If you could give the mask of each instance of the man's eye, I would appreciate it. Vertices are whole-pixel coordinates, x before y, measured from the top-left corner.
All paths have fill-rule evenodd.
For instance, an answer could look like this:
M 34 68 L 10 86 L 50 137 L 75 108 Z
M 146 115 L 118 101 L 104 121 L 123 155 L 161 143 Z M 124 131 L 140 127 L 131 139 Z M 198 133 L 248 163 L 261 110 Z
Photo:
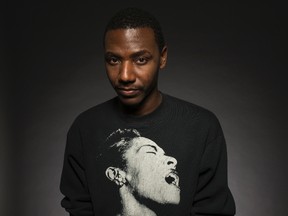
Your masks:
M 136 63 L 140 65 L 143 65 L 147 63 L 148 59 L 143 57 L 140 57 L 136 59 Z
M 116 57 L 108 57 L 110 58 L 106 58 L 106 62 L 112 65 L 116 65 L 119 61 Z
M 157 153 L 153 151 L 149 152 L 151 151 L 145 153 L 149 153 L 157 155 L 155 154 Z

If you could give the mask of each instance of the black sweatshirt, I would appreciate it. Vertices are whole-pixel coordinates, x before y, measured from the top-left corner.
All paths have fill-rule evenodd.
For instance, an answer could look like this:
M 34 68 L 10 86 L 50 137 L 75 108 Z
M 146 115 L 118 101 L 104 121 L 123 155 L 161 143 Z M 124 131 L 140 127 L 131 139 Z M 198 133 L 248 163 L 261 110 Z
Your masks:
M 76 118 L 68 132 L 60 188 L 64 197 L 61 204 L 72 216 L 103 216 L 116 215 L 121 207 L 121 202 L 114 183 L 107 179 L 103 165 L 98 159 L 105 147 L 105 140 L 112 132 L 121 129 L 136 129 L 142 136 L 151 140 L 165 150 L 165 154 L 177 159 L 177 173 L 179 177 L 180 197 L 180 203 L 176 204 L 159 205 L 152 202 L 150 206 L 159 215 L 187 216 L 200 215 L 235 215 L 235 205 L 233 197 L 229 189 L 227 179 L 227 153 L 225 139 L 217 117 L 210 111 L 201 107 L 163 93 L 163 101 L 158 108 L 150 114 L 139 117 L 125 115 L 117 107 L 117 96 L 82 113 Z

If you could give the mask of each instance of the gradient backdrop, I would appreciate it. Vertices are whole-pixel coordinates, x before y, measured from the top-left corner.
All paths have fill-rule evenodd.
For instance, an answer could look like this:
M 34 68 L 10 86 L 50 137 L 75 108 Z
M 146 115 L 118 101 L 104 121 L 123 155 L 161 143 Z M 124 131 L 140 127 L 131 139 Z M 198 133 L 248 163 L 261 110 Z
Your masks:
M 83 111 L 114 96 L 115 95 L 106 77 L 102 49 L 102 35 L 106 22 L 118 9 L 129 5 L 140 6 L 154 13 L 162 24 L 168 45 L 168 66 L 160 73 L 159 84 L 162 91 L 208 108 L 218 116 L 226 136 L 228 152 L 229 184 L 236 201 L 238 216 L 288 216 L 287 157 L 287 88 L 286 69 L 284 64 L 287 54 L 283 52 L 287 37 L 285 33 L 287 13 L 283 6 L 270 3 L 221 3 L 217 1 L 189 1 L 185 3 L 180 1 L 106 1 L 70 1 L 66 3 L 59 1 L 20 1 L 7 3 L 5 11 L 6 30 L 1 33 L 6 33 L 5 53 L 6 67 L 5 95 L 7 100 L 1 110 L 1 133 L 6 131 L 1 138 L 1 209 L 0 216 L 63 216 L 67 215 L 60 205 L 61 197 L 59 186 L 67 130 L 76 116 Z

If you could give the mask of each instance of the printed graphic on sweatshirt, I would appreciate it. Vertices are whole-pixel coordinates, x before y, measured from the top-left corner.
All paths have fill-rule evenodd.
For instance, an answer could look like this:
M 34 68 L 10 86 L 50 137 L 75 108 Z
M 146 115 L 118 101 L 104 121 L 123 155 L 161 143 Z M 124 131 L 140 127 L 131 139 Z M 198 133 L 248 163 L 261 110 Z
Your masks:
M 120 215 L 157 215 L 153 208 L 168 205 L 178 205 L 180 202 L 180 194 L 179 177 L 176 169 L 177 161 L 174 157 L 166 155 L 164 150 L 152 140 L 146 137 L 141 136 L 139 132 L 135 129 L 118 129 L 109 135 L 106 140 L 105 145 L 107 149 L 105 154 L 109 155 L 109 159 L 106 165 L 105 173 L 107 180 L 113 182 L 113 185 L 116 185 L 121 205 Z

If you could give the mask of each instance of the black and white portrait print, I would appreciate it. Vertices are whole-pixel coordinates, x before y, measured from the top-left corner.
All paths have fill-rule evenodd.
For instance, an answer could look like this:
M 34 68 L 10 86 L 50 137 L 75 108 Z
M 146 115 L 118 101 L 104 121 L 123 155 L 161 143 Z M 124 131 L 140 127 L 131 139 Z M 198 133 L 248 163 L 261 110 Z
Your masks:
M 180 203 L 180 182 L 176 167 L 177 165 L 177 161 L 174 157 L 166 155 L 164 150 L 152 140 L 146 137 L 141 136 L 139 132 L 135 129 L 118 129 L 110 134 L 107 138 L 105 144 L 105 151 L 102 152 L 101 158 L 105 158 L 105 162 L 102 162 L 104 167 L 104 174 L 107 181 L 112 182 L 115 188 L 114 192 L 116 193 L 120 203 L 118 211 L 115 215 L 161 215 L 157 213 L 160 209 L 164 210 L 166 206 L 177 205 Z

